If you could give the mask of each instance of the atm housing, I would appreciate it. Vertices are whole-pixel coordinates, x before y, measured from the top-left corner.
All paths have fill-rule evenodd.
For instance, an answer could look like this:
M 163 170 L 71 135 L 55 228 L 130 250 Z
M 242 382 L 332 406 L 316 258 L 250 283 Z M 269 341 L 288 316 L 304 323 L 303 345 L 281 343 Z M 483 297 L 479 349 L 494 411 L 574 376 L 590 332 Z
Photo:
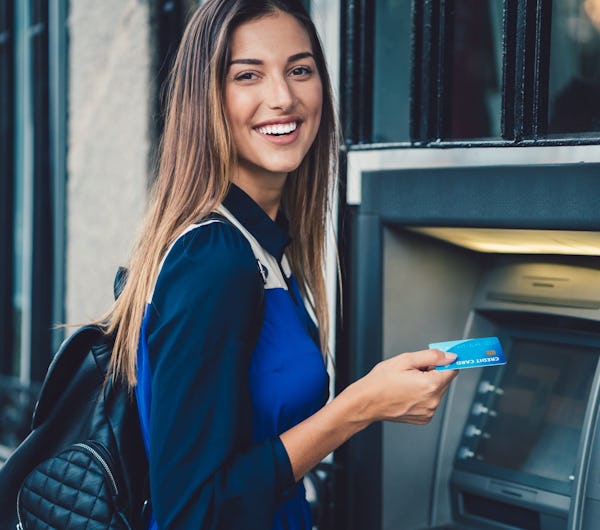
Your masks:
M 595 197 L 600 197 L 600 166 L 591 163 L 573 172 L 571 166 L 492 167 L 375 171 L 363 174 L 361 204 L 349 210 L 348 282 L 345 289 L 344 326 L 338 348 L 346 357 L 337 356 L 339 388 L 367 372 L 376 362 L 401 352 L 421 349 L 431 342 L 478 336 L 499 336 L 508 358 L 507 366 L 462 370 L 429 426 L 388 423 L 373 425 L 346 444 L 335 456 L 341 469 L 336 492 L 336 528 L 347 530 L 411 530 L 453 528 L 480 530 L 594 530 L 600 527 L 600 436 L 598 419 L 600 335 L 600 260 L 599 256 L 502 254 L 476 252 L 415 231 L 420 227 L 446 227 L 572 231 L 599 230 L 600 214 Z M 510 432 L 516 433 L 522 444 L 510 439 Z M 502 453 L 503 441 L 513 444 Z M 515 413 L 512 403 L 523 403 Z
M 508 364 L 499 368 L 492 367 L 461 374 L 460 384 L 455 385 L 445 409 L 445 423 L 442 434 L 448 444 L 457 447 L 450 482 L 453 519 L 473 528 L 521 528 L 535 530 L 567 530 L 569 518 L 582 516 L 587 519 L 583 528 L 590 528 L 595 515 L 596 524 L 600 523 L 600 511 L 592 505 L 600 500 L 598 496 L 582 497 L 588 475 L 592 480 L 600 474 L 600 469 L 590 467 L 593 433 L 597 423 L 598 403 L 600 336 L 596 333 L 600 316 L 600 271 L 571 265 L 528 262 L 501 266 L 485 275 L 476 294 L 473 311 L 466 330 L 466 336 L 499 335 L 507 354 Z M 450 424 L 461 420 L 464 414 L 464 425 L 458 442 Z

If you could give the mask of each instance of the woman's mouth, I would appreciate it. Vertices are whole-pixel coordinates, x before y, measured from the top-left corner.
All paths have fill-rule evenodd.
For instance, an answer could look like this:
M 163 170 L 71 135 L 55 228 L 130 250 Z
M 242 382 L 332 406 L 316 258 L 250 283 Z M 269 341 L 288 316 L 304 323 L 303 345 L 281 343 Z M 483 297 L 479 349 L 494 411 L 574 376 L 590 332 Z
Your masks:
M 281 123 L 272 123 L 255 127 L 254 130 L 264 139 L 272 145 L 281 146 L 288 146 L 294 144 L 299 137 L 302 122 L 298 120 Z
M 279 136 L 290 134 L 296 130 L 299 124 L 295 121 L 286 123 L 268 125 L 256 128 L 257 132 L 264 135 Z

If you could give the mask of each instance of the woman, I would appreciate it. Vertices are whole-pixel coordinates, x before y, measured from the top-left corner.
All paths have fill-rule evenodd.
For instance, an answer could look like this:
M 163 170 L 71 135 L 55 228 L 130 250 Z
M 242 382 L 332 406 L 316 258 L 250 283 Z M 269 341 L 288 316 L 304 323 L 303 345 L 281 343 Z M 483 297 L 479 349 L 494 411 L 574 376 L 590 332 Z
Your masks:
M 454 374 L 427 370 L 434 365 L 452 362 L 442 352 L 431 350 L 401 355 L 382 363 L 326 405 L 328 384 L 325 362 L 328 326 L 323 268 L 326 211 L 337 144 L 333 106 L 323 54 L 314 27 L 298 0 L 209 0 L 191 16 L 173 67 L 158 177 L 142 235 L 131 262 L 127 284 L 109 316 L 116 340 L 112 371 L 136 389 L 149 458 L 152 506 L 158 529 L 311 529 L 310 513 L 301 480 L 314 465 L 354 434 L 377 420 L 427 423 Z M 317 323 L 306 310 L 306 301 Z

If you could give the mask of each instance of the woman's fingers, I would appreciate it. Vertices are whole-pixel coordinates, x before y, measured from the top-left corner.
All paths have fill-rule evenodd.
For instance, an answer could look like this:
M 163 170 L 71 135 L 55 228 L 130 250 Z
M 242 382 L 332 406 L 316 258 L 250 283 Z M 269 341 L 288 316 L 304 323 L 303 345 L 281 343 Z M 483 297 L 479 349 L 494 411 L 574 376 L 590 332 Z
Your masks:
M 429 422 L 433 416 L 443 395 L 458 372 L 454 370 L 437 371 L 432 369 L 436 366 L 448 364 L 457 357 L 453 354 L 446 354 L 439 350 L 430 350 L 418 351 L 401 354 L 379 363 L 366 378 L 371 398 L 369 402 L 373 408 L 373 419 L 381 419 L 402 422 L 423 424 Z

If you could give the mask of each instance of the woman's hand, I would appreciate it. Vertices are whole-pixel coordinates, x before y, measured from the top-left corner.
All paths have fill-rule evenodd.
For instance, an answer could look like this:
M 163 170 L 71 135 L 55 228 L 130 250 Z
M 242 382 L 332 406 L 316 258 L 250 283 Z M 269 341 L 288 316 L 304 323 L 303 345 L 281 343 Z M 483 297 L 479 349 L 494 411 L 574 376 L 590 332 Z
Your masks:
M 450 363 L 457 357 L 453 354 L 445 354 L 438 350 L 425 350 L 399 355 L 379 363 L 366 375 L 348 387 L 319 411 L 280 436 L 290 459 L 295 479 L 298 480 L 327 455 L 355 434 L 375 421 L 384 420 L 417 424 L 425 424 L 430 421 L 445 391 L 456 374 L 457 370 L 435 371 L 433 367 Z
M 446 354 L 438 350 L 424 350 L 397 355 L 379 363 L 366 375 L 347 388 L 346 391 L 356 393 L 361 405 L 357 411 L 357 422 L 369 424 L 375 421 L 384 420 L 417 424 L 426 424 L 431 420 L 447 388 L 458 372 L 457 370 L 439 371 L 434 370 L 435 366 L 449 364 L 457 357 L 453 354 Z

